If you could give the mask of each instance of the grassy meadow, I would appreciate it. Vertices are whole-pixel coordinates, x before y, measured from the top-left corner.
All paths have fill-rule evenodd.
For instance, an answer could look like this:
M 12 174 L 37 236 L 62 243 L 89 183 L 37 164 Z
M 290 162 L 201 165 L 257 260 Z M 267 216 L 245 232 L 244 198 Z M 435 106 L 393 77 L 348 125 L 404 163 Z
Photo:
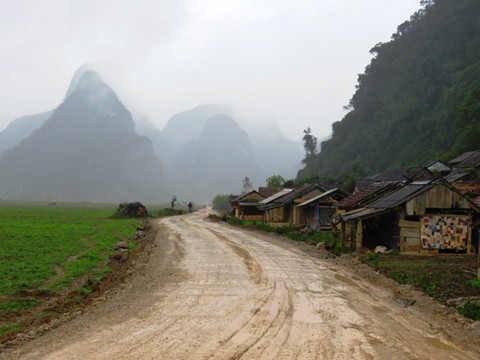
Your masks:
M 80 297 L 92 290 L 86 284 L 94 284 L 110 271 L 108 264 L 109 257 L 113 252 L 113 246 L 119 241 L 128 239 L 136 232 L 136 227 L 143 219 L 117 219 L 111 218 L 116 209 L 116 205 L 76 204 L 59 203 L 52 207 L 46 203 L 22 203 L 0 201 L 0 337 L 20 329 L 26 324 L 16 322 L 20 313 L 37 308 L 46 299 L 59 293 L 76 291 Z M 135 246 L 133 241 L 129 246 Z

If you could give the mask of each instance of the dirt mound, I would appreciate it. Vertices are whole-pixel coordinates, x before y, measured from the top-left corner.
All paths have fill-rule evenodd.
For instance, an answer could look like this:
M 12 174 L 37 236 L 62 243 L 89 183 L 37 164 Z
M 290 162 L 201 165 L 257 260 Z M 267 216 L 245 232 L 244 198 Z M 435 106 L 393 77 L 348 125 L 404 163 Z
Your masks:
M 117 216 L 130 217 L 147 217 L 149 214 L 147 209 L 142 203 L 138 202 L 134 202 L 132 203 L 123 203 L 119 204 L 118 209 L 117 207 L 116 214 Z

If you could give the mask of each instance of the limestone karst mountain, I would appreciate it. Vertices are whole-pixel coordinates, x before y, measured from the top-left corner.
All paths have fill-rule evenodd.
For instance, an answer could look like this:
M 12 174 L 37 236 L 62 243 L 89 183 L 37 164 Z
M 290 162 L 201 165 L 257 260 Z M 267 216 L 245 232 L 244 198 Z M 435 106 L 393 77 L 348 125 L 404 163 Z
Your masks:
M 5 199 L 87 201 L 153 200 L 162 188 L 162 169 L 159 161 L 154 154 L 153 146 L 150 140 L 135 133 L 134 122 L 130 113 L 121 102 L 115 93 L 101 78 L 95 71 L 87 70 L 74 76 L 75 82 L 70 88 L 65 99 L 42 125 L 17 145 L 3 152 L 0 158 L 0 197 Z
M 174 193 L 181 199 L 199 202 L 209 202 L 217 193 L 238 193 L 242 187 L 242 180 L 248 175 L 255 187 L 264 185 L 267 177 L 278 173 L 287 178 L 294 177 L 303 153 L 294 142 L 284 136 L 274 124 L 261 131 L 249 129 L 247 134 L 242 123 L 235 118 L 233 107 L 229 105 L 207 104 L 173 115 L 161 131 L 144 115 L 135 114 L 135 123 L 129 110 L 124 106 L 115 93 L 96 72 L 84 66 L 74 74 L 63 102 L 53 111 L 17 119 L 0 133 L 0 140 L 5 139 L 0 157 L 0 198 L 6 199 L 111 202 L 137 200 L 152 202 L 169 200 Z
M 23 116 L 14 120 L 2 131 L 0 131 L 0 153 L 5 150 L 13 147 L 19 144 L 22 140 L 30 135 L 37 129 L 41 127 L 48 118 L 52 115 L 53 111 L 49 111 L 42 113 L 33 115 Z
M 205 123 L 198 137 L 187 142 L 174 154 L 172 160 L 166 168 L 168 178 L 174 180 L 179 193 L 184 197 L 199 199 L 203 201 L 211 200 L 216 193 L 237 193 L 241 188 L 241 181 L 246 176 L 254 177 L 259 171 L 254 158 L 249 137 L 245 131 L 240 128 L 235 120 L 227 115 L 219 114 L 208 118 Z
M 209 200 L 218 193 L 237 193 L 241 190 L 243 177 L 247 176 L 252 180 L 255 187 L 265 185 L 266 178 L 275 174 L 280 174 L 286 178 L 293 178 L 300 167 L 303 153 L 296 143 L 285 136 L 273 122 L 261 129 L 249 127 L 247 131 L 242 121 L 236 118 L 235 110 L 232 106 L 223 104 L 207 104 L 173 115 L 161 131 L 152 127 L 152 123 L 144 118 L 136 122 L 141 133 L 146 134 L 153 140 L 156 152 L 161 159 L 165 169 L 165 175 L 169 180 L 171 193 L 182 194 L 182 198 Z

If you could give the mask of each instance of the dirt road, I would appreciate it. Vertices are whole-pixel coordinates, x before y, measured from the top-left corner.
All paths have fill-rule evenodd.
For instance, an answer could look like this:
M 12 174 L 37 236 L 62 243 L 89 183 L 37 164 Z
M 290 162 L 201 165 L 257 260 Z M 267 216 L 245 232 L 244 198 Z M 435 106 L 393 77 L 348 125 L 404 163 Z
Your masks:
M 393 291 L 361 278 L 349 269 L 335 262 L 312 257 L 287 244 L 279 246 L 269 236 L 240 230 L 221 223 L 207 222 L 205 212 L 160 220 L 160 230 L 148 263 L 137 265 L 137 270 L 121 288 L 110 292 L 72 320 L 29 342 L 0 353 L 1 359 L 310 359 L 479 359 L 478 348 L 468 345 L 467 333 L 459 330 L 452 333 L 449 324 L 433 313 L 427 314 L 413 306 L 405 307 L 395 301 Z

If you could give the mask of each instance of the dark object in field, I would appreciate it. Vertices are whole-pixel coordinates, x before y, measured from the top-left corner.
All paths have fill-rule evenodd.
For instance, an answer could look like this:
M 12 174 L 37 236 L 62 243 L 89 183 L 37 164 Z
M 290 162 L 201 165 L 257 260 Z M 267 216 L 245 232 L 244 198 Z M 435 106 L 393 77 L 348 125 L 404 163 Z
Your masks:
M 144 217 L 148 216 L 148 212 L 146 208 L 142 203 L 138 202 L 135 202 L 131 203 L 122 203 L 118 206 L 117 210 L 117 214 L 128 217 Z

